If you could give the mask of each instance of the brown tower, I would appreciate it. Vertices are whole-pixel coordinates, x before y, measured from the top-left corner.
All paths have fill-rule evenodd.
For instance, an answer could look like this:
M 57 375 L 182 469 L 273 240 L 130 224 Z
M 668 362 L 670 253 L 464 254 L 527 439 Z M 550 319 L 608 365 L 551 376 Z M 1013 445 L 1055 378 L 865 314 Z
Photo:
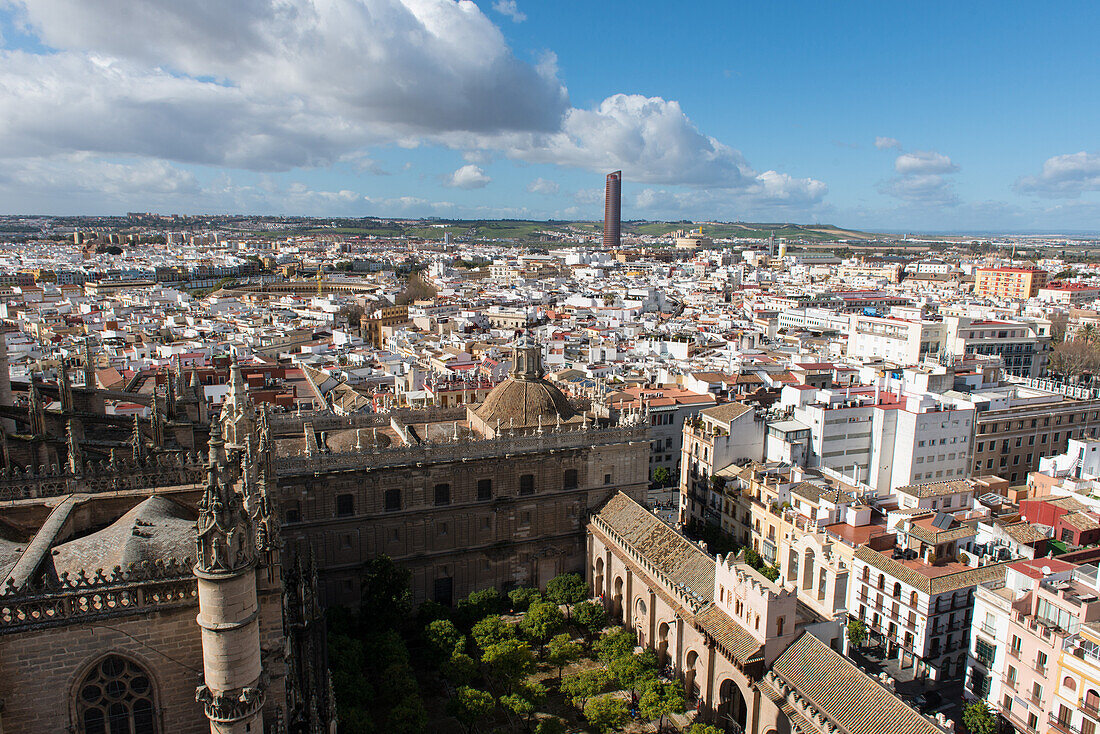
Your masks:
M 605 191 L 605 211 L 603 235 L 603 247 L 618 248 L 621 243 L 620 225 L 621 221 L 621 171 L 617 171 L 607 175 Z

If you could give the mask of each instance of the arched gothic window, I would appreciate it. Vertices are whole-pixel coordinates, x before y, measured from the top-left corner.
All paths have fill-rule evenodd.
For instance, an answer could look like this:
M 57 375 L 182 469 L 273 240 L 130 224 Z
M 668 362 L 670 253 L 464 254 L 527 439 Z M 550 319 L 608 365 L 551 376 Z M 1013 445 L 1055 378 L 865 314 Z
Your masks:
M 156 734 L 154 695 L 151 680 L 147 673 L 134 663 L 116 655 L 109 655 L 92 668 L 81 683 L 76 695 L 77 723 L 81 734 Z

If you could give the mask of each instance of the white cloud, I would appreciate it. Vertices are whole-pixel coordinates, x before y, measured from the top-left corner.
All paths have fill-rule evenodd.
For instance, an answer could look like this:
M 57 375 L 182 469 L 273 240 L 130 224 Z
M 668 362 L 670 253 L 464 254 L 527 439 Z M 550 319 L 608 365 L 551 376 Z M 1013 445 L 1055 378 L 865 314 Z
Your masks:
M 472 3 L 441 0 L 249 0 L 230 4 L 151 1 L 135 5 L 118 0 L 87 3 L 77 0 L 26 0 L 18 6 L 28 28 L 58 52 L 44 55 L 7 50 L 0 55 L 0 106 L 19 112 L 0 121 L 0 137 L 15 147 L 37 147 L 48 152 L 91 151 L 269 170 L 325 164 L 358 147 L 458 132 L 556 131 L 568 104 L 566 91 L 544 62 L 535 67 L 515 59 L 498 28 Z
M 517 8 L 516 0 L 498 0 L 493 5 L 493 9 L 500 14 L 505 15 L 511 18 L 513 22 L 520 23 L 526 20 L 527 16 Z
M 466 189 L 473 189 L 482 188 L 489 184 L 492 180 L 479 166 L 472 164 L 466 164 L 455 171 L 445 180 L 445 185 L 450 187 Z
M 1077 198 L 1084 192 L 1100 190 L 1100 154 L 1093 154 L 1082 151 L 1077 153 L 1054 156 L 1046 160 L 1039 175 L 1022 177 L 1015 183 L 1015 189 L 1019 192 L 1054 198 Z
M 0 51 L 0 159 L 39 156 L 64 162 L 65 156 L 88 155 L 98 159 L 137 159 L 273 172 L 345 163 L 360 173 L 385 173 L 366 151 L 373 146 L 445 145 L 462 152 L 468 164 L 450 176 L 451 185 L 483 186 L 489 181 L 479 167 L 501 154 L 516 160 L 603 172 L 622 168 L 628 183 L 718 188 L 784 207 L 794 201 L 819 201 L 824 183 L 752 168 L 739 151 L 700 131 L 675 100 L 624 94 L 611 95 L 591 109 L 571 108 L 553 52 L 545 52 L 534 65 L 516 59 L 499 28 L 470 0 L 242 0 L 232 3 L 149 0 L 136 4 L 119 0 L 5 0 L 24 30 L 39 39 L 48 52 Z M 503 0 L 497 12 L 519 12 L 514 2 Z
M 539 177 L 528 184 L 527 191 L 531 193 L 536 193 L 548 195 L 554 195 L 558 193 L 560 188 L 558 183 L 550 180 Z
M 898 156 L 895 162 L 895 169 L 898 173 L 904 175 L 937 174 L 953 173 L 958 170 L 958 166 L 951 162 L 949 157 L 934 151 L 916 151 L 909 153 L 904 153 Z
M 899 175 L 878 185 L 879 191 L 906 202 L 934 206 L 952 206 L 958 204 L 958 198 L 954 191 L 953 182 L 947 176 L 958 171 L 959 167 L 951 161 L 948 156 L 934 151 L 915 151 L 908 153 L 903 153 L 896 158 L 894 168 Z
M 877 136 L 874 142 L 875 147 L 880 150 L 895 149 L 901 150 L 901 143 L 896 139 L 891 137 Z

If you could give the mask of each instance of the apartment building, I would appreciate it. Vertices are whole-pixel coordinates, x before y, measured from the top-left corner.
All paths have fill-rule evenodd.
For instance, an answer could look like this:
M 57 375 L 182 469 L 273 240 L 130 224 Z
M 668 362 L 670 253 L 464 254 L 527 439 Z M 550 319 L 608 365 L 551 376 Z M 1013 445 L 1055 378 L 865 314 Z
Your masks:
M 1100 298 L 1100 288 L 1083 283 L 1052 283 L 1039 289 L 1037 296 L 1040 300 L 1048 302 L 1055 305 L 1079 307 Z
M 918 364 L 927 357 L 935 358 L 945 348 L 947 333 L 945 324 L 941 321 L 921 320 L 853 314 L 848 327 L 847 355 L 851 358 L 870 360 L 883 360 L 905 366 Z
M 966 473 L 974 411 L 971 407 L 958 408 L 933 394 L 903 396 L 874 388 L 797 391 L 797 398 L 806 402 L 791 407 L 794 425 L 787 424 L 782 432 L 768 432 L 768 456 L 806 454 L 805 466 L 829 468 L 857 483 L 863 482 L 883 493 L 914 483 L 964 478 Z M 804 452 L 793 444 L 783 447 L 783 442 L 802 441 L 805 435 L 798 433 L 798 425 L 810 428 Z
M 954 561 L 959 547 L 974 536 L 974 528 L 942 513 L 902 514 L 897 517 L 901 525 L 897 536 L 882 536 L 855 551 L 848 603 L 848 616 L 860 619 L 875 638 L 883 643 L 888 656 L 898 660 L 902 668 L 913 668 L 916 677 L 937 680 L 963 677 L 966 667 L 975 586 L 983 582 L 1000 580 L 1004 574 L 1003 565 L 994 564 L 971 566 Z M 892 514 L 887 524 L 894 528 L 894 518 Z
M 976 269 L 974 290 L 975 294 L 988 297 L 1010 299 L 1027 299 L 1038 295 L 1039 290 L 1048 283 L 1048 272 L 1037 268 L 1017 267 L 998 267 Z
M 723 489 L 725 481 L 713 482 L 712 477 L 719 471 L 737 463 L 757 461 L 762 457 L 765 421 L 752 406 L 736 402 L 731 402 L 702 410 L 695 416 L 684 422 L 680 482 L 680 522 L 685 525 L 706 521 L 716 525 L 720 520 L 720 513 L 726 499 Z
M 1029 322 L 975 319 L 964 316 L 947 316 L 944 322 L 947 328 L 945 350 L 948 355 L 963 357 L 969 355 L 994 355 L 1002 357 L 1005 371 L 1009 374 L 1019 377 L 1038 378 L 1043 374 L 1051 348 L 1050 341 L 1050 325 L 1048 321 Z
M 622 411 L 645 411 L 649 416 L 650 464 L 649 470 L 651 479 L 656 470 L 662 467 L 668 470 L 672 482 L 679 478 L 683 440 L 683 427 L 686 419 L 716 405 L 716 398 L 708 393 L 701 393 L 674 387 L 657 387 L 637 386 L 618 391 L 607 396 L 604 402 Z
M 1004 396 L 993 402 L 984 402 L 979 392 L 971 399 L 977 409 L 971 469 L 973 475 L 997 474 L 1016 484 L 1026 481 L 1027 473 L 1038 470 L 1040 458 L 1065 453 L 1069 439 L 1091 436 L 1100 426 L 1100 400 L 1080 400 L 1016 387 L 1012 395 Z
M 1059 684 L 1053 689 L 1054 694 L 1048 718 L 1052 731 L 1061 734 L 1095 734 L 1100 728 L 1100 623 L 1082 623 L 1077 634 L 1067 638 L 1058 654 L 1058 670 L 1053 679 Z
M 1005 565 L 1003 578 L 985 581 L 976 589 L 973 638 L 970 645 L 966 686 L 969 695 L 985 700 L 1017 730 L 1030 732 L 1047 731 L 1048 723 L 1071 722 L 1074 717 L 1060 708 L 1055 695 L 1068 687 L 1061 672 L 1063 653 L 1084 625 L 1100 621 L 1100 601 L 1096 565 L 1080 565 L 1053 558 L 1017 561 Z M 1075 734 L 1079 730 L 1069 730 L 1063 725 L 1061 730 Z M 1081 676 L 1072 682 L 1075 689 Z

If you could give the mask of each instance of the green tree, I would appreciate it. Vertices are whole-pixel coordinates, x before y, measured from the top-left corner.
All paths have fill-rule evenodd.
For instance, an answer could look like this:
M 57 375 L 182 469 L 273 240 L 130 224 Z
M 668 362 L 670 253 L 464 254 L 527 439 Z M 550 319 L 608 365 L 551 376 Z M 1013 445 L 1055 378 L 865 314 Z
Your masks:
M 774 582 L 780 576 L 780 570 L 778 566 L 774 565 L 767 565 L 759 569 L 760 574 L 769 580 Z
M 494 614 L 483 618 L 473 626 L 471 634 L 475 642 L 483 652 L 493 645 L 515 637 L 516 633 L 515 626 L 507 623 L 498 615 Z
M 558 606 L 550 602 L 538 601 L 532 603 L 519 623 L 520 628 L 527 637 L 537 644 L 544 645 L 550 637 L 565 626 L 565 618 Z
M 656 677 L 657 669 L 657 661 L 655 652 L 650 649 L 639 653 L 621 656 L 610 661 L 608 668 L 622 687 L 630 689 L 633 695 L 640 688 L 644 688 Z
M 520 640 L 512 639 L 500 642 L 490 646 L 485 650 L 482 661 L 489 669 L 494 678 L 505 688 L 510 693 L 516 684 L 534 670 L 535 666 L 534 653 L 528 644 Z
M 440 665 L 440 672 L 444 678 L 456 686 L 468 685 L 473 679 L 477 672 L 477 664 L 471 656 L 461 652 L 457 652 Z
M 566 606 L 568 616 L 571 612 L 572 605 L 585 601 L 589 596 L 588 585 L 579 574 L 561 574 L 550 580 L 547 585 L 547 597 L 556 604 Z
M 671 473 L 667 467 L 660 466 L 654 469 L 652 476 L 653 483 L 660 487 L 665 487 L 669 485 L 671 481 Z
M 466 728 L 468 732 L 472 732 L 477 721 L 486 716 L 492 711 L 494 704 L 493 696 L 488 692 L 466 686 L 457 689 L 455 696 L 448 703 L 448 712 L 457 718 Z
M 387 720 L 386 732 L 396 734 L 418 734 L 425 731 L 428 722 L 427 717 L 427 712 L 419 695 L 413 695 L 399 701 L 390 711 Z
M 611 695 L 605 695 L 588 700 L 584 707 L 584 715 L 590 724 L 603 734 L 607 732 L 620 730 L 629 720 L 630 715 L 627 702 L 619 697 Z
M 513 611 L 517 612 L 522 612 L 528 609 L 533 602 L 541 600 L 541 595 L 537 589 L 528 587 L 523 587 L 511 590 L 508 595 Z
M 605 663 L 622 656 L 631 654 L 636 646 L 636 638 L 632 631 L 619 627 L 596 642 L 593 646 L 599 659 Z
M 585 630 L 589 637 L 595 636 L 607 626 L 607 613 L 600 604 L 589 601 L 585 601 L 576 605 L 573 611 L 573 621 Z
M 467 628 L 475 622 L 489 615 L 502 613 L 507 607 L 506 600 L 496 588 L 489 588 L 471 593 L 467 598 L 459 601 L 457 605 L 458 616 L 463 626 Z
M 757 570 L 763 567 L 764 563 L 763 560 L 757 552 L 752 547 L 746 547 L 744 554 L 745 563 Z
M 540 720 L 535 729 L 535 734 L 566 734 L 566 727 L 564 722 L 559 718 L 555 716 L 549 716 Z
M 614 677 L 608 670 L 601 668 L 596 668 L 569 675 L 563 677 L 559 687 L 562 693 L 570 697 L 572 704 L 578 709 L 583 711 L 588 700 L 592 697 L 604 693 L 614 681 Z
M 413 605 L 410 588 L 411 572 L 397 565 L 387 555 L 380 555 L 368 561 L 365 565 L 361 579 L 361 601 L 360 622 L 365 633 L 380 629 L 403 629 L 410 617 Z
M 867 630 L 863 622 L 858 619 L 851 619 L 848 624 L 846 631 L 848 640 L 851 645 L 858 648 L 867 640 Z
M 963 723 L 970 734 L 995 734 L 997 722 L 986 702 L 978 700 L 968 705 L 963 709 L 962 718 Z
M 450 620 L 435 620 L 427 625 L 424 635 L 425 640 L 433 658 L 437 663 L 448 659 L 456 653 L 461 652 L 465 649 L 466 638 Z
M 711 725 L 699 723 L 696 723 L 691 726 L 687 732 L 687 734 L 724 734 L 719 728 Z
M 682 688 L 679 682 L 667 683 L 654 679 L 648 684 L 643 692 L 639 701 L 639 709 L 642 717 L 648 720 L 658 719 L 658 732 L 663 731 L 665 716 L 682 713 L 686 710 L 686 699 Z
M 541 702 L 545 699 L 547 691 L 545 686 L 537 682 L 525 682 L 518 685 L 513 693 L 501 697 L 500 702 L 503 707 L 524 718 L 525 724 L 525 730 L 530 730 L 533 718 Z
M 560 683 L 563 668 L 580 657 L 582 650 L 581 645 L 573 641 L 569 633 L 562 633 L 552 637 L 547 646 L 547 661 L 558 669 L 558 678 Z

